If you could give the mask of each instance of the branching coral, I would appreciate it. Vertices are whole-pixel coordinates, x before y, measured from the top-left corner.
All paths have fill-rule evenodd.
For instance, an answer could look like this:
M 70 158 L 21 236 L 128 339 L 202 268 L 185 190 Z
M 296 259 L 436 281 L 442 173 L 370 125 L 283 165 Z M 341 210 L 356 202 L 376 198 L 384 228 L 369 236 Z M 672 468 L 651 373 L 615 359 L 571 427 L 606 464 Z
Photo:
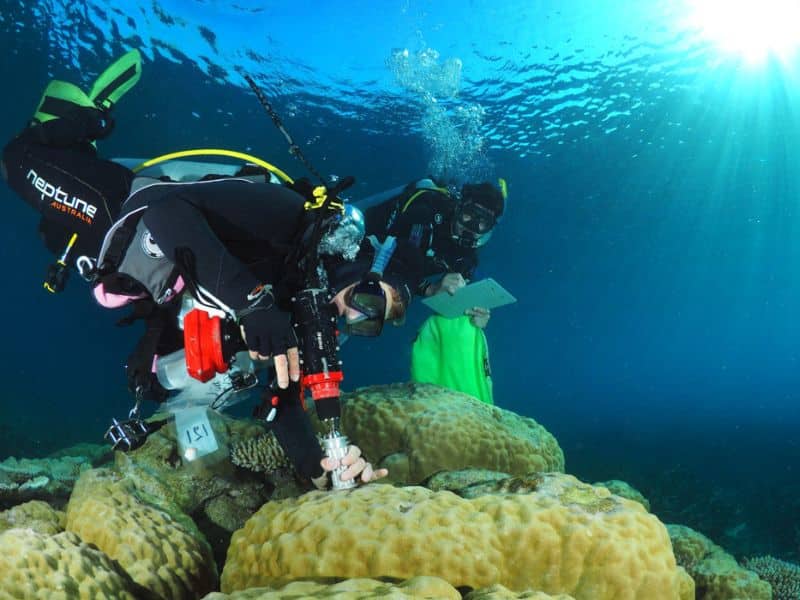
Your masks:
M 270 433 L 254 438 L 246 439 L 234 444 L 231 448 L 231 462 L 236 465 L 257 472 L 271 472 L 281 468 L 288 467 L 290 463 L 274 434 Z
M 770 583 L 773 591 L 773 600 L 797 600 L 800 596 L 800 566 L 769 556 L 752 557 L 744 561 L 743 566 L 754 572 L 762 579 Z

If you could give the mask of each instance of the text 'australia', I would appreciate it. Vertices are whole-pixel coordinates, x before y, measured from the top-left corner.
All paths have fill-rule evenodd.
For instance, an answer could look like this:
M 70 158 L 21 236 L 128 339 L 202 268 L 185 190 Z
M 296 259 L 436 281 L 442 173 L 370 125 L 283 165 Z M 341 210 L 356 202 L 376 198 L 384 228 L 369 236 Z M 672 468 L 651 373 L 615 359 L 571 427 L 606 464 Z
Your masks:
M 96 213 L 97 209 L 94 205 L 90 204 L 83 200 L 62 190 L 60 186 L 55 186 L 50 183 L 41 177 L 32 169 L 27 174 L 26 179 L 30 181 L 36 190 L 40 192 L 42 201 L 50 200 L 50 207 L 77 218 L 91 225 Z

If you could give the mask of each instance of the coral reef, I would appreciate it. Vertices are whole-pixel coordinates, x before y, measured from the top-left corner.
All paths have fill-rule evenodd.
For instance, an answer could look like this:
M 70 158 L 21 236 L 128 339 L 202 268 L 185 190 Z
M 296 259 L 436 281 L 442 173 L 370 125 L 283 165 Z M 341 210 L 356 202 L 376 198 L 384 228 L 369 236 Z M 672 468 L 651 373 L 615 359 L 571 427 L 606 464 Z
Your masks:
M 769 600 L 772 596 L 769 584 L 761 580 L 751 571 L 738 565 L 734 558 L 703 535 L 685 526 L 669 524 L 667 527 L 673 546 L 674 555 L 679 565 L 685 568 L 695 581 L 697 600 L 745 599 L 750 600 Z
M 532 493 L 538 490 L 545 480 L 546 476 L 545 474 L 533 472 L 529 474 L 518 476 L 508 476 L 503 478 L 474 483 L 460 489 L 454 490 L 456 493 L 465 498 L 474 498 L 489 494 L 523 494 Z M 605 494 L 604 498 L 608 498 L 609 494 Z
M 516 475 L 536 471 L 564 471 L 564 455 L 554 437 L 532 419 L 481 402 L 467 395 L 429 384 L 397 384 L 359 389 L 343 398 L 342 430 L 363 449 L 365 455 L 378 466 L 388 468 L 390 481 L 417 485 L 438 471 L 471 468 L 487 469 Z
M 74 457 L 75 456 L 82 457 L 93 466 L 98 466 L 113 459 L 113 451 L 109 445 L 88 443 L 84 442 L 60 449 L 51 453 L 48 458 L 58 458 L 68 456 Z
M 469 500 L 446 491 L 436 492 L 420 487 L 399 488 L 378 483 L 344 493 L 313 492 L 296 499 L 268 503 L 233 536 L 222 578 L 222 590 L 228 592 L 271 584 L 282 579 L 385 577 L 403 579 L 422 573 L 443 578 L 453 586 L 477 589 L 497 583 L 515 591 L 533 590 L 570 594 L 577 599 L 598 600 L 622 598 L 672 599 L 693 597 L 693 585 L 684 571 L 676 566 L 665 527 L 637 503 L 613 496 L 605 488 L 594 488 L 568 475 L 543 474 L 531 493 L 484 494 Z
M 52 508 L 49 504 L 42 501 L 30 501 L 23 504 L 18 505 L 0 513 L 0 532 L 14 528 L 21 528 L 30 529 L 40 534 L 51 535 L 64 531 L 65 514 Z
M 533 600 L 574 600 L 572 596 L 564 594 L 550 595 L 543 592 L 533 591 L 526 591 L 517 593 L 510 590 L 501 585 L 494 585 L 492 586 L 471 592 L 464 596 L 464 600 L 516 600 L 520 599 Z
M 459 490 L 471 485 L 478 483 L 484 483 L 509 478 L 510 474 L 483 469 L 465 469 L 456 471 L 441 471 L 422 482 L 424 486 L 434 491 L 450 490 L 451 491 Z
M 208 414 L 221 450 L 196 462 L 184 462 L 179 455 L 174 426 L 163 427 L 135 452 L 117 455 L 108 469 L 88 469 L 91 463 L 109 459 L 103 447 L 80 445 L 39 460 L 10 459 L 0 464 L 0 486 L 14 487 L 14 507 L 0 512 L 0 599 L 15 597 L 158 598 L 300 598 L 421 598 L 603 600 L 609 599 L 730 600 L 797 599 L 798 566 L 765 557 L 746 563 L 768 581 L 761 580 L 705 537 L 683 526 L 665 526 L 647 510 L 647 498 L 618 479 L 593 486 L 549 469 L 563 469 L 563 454 L 552 436 L 533 421 L 430 385 L 397 385 L 364 389 L 346 397 L 342 428 L 384 466 L 396 467 L 395 481 L 420 480 L 431 488 L 372 484 L 348 491 L 303 493 L 274 440 L 260 424 Z M 22 489 L 43 489 L 52 504 L 36 500 L 20 503 Z M 218 593 L 217 565 L 226 560 L 221 588 L 230 595 Z M 58 510 L 71 490 L 66 515 Z M 214 539 L 215 556 L 207 540 Z
M 796 600 L 800 598 L 800 566 L 768 556 L 750 558 L 744 561 L 743 566 L 754 572 L 762 579 L 771 585 L 773 593 L 772 600 Z
M 651 508 L 648 499 L 639 491 L 625 481 L 617 480 L 609 480 L 607 481 L 597 482 L 592 485 L 606 487 L 612 494 L 638 502 L 649 512 Z
M 315 598 L 337 600 L 374 600 L 387 597 L 393 600 L 417 599 L 422 600 L 462 600 L 462 595 L 455 588 L 440 578 L 428 576 L 418 576 L 399 583 L 390 583 L 367 578 L 350 579 L 339 583 L 329 584 L 310 581 L 296 581 L 283 586 L 254 588 L 229 594 L 219 593 L 210 594 L 202 600 L 298 600 L 308 598 Z M 562 594 L 553 596 L 542 592 L 528 591 L 515 593 L 500 585 L 495 585 L 467 593 L 463 600 L 514 600 L 518 599 L 537 600 L 575 600 L 570 596 Z
M 204 519 L 230 532 L 241 527 L 246 519 L 271 496 L 272 487 L 265 484 L 263 476 L 234 467 L 229 458 L 227 448 L 264 435 L 264 427 L 250 420 L 236 420 L 211 410 L 208 416 L 220 450 L 192 463 L 180 458 L 174 424 L 169 424 L 149 436 L 146 443 L 136 451 L 127 453 L 117 452 L 115 458 L 115 469 L 129 478 L 142 493 L 158 499 L 161 504 L 178 507 L 181 512 Z
M 289 467 L 290 463 L 274 434 L 271 432 L 254 438 L 248 438 L 231 445 L 230 459 L 233 464 L 253 471 L 270 473 L 279 469 Z
M 30 529 L 14 528 L 0 533 L 0 600 L 23 598 L 70 598 L 136 600 L 157 600 L 155 596 L 135 583 L 121 567 L 104 553 L 85 543 L 75 534 L 64 532 L 53 535 L 44 534 Z
M 65 503 L 77 479 L 84 470 L 91 468 L 92 464 L 85 456 L 64 456 L 35 459 L 17 459 L 12 457 L 0 462 L 0 507 L 11 506 L 33 499 Z
M 390 597 L 395 600 L 416 599 L 447 600 L 461 600 L 461 594 L 452 586 L 440 578 L 425 576 L 419 576 L 400 583 L 390 583 L 364 578 L 356 578 L 332 584 L 312 581 L 297 581 L 274 587 L 254 588 L 229 594 L 215 593 L 209 595 L 203 600 L 285 600 L 307 598 L 319 598 L 341 600 L 364 600 Z
M 85 472 L 77 482 L 67 508 L 66 530 L 78 535 L 84 542 L 92 544 L 121 565 L 136 582 L 161 597 L 177 600 L 194 598 L 214 590 L 217 583 L 217 571 L 209 545 L 191 520 L 174 508 L 170 510 L 161 502 L 158 507 L 147 502 L 129 479 L 108 470 L 97 469 Z

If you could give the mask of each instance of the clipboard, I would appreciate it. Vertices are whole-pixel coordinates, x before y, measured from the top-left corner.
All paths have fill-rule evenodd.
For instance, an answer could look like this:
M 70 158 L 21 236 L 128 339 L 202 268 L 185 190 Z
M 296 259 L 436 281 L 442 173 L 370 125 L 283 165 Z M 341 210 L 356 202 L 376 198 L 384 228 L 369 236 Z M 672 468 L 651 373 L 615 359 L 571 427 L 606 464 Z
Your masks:
M 422 300 L 422 303 L 441 315 L 448 318 L 453 318 L 464 315 L 465 310 L 475 307 L 481 307 L 491 309 L 517 302 L 516 298 L 492 278 L 487 278 L 467 285 L 460 289 L 452 296 L 447 293 L 440 293 Z

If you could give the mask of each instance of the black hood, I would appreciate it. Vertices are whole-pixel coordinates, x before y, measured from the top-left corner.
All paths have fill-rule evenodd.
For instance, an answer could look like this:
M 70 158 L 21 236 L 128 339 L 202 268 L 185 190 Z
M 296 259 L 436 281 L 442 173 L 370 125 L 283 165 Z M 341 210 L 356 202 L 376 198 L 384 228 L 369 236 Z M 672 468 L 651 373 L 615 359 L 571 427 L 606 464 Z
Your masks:
M 479 184 L 463 184 L 461 192 L 461 198 L 463 203 L 476 203 L 490 210 L 498 219 L 503 214 L 505 206 L 505 200 L 501 191 L 490 183 L 481 183 Z

